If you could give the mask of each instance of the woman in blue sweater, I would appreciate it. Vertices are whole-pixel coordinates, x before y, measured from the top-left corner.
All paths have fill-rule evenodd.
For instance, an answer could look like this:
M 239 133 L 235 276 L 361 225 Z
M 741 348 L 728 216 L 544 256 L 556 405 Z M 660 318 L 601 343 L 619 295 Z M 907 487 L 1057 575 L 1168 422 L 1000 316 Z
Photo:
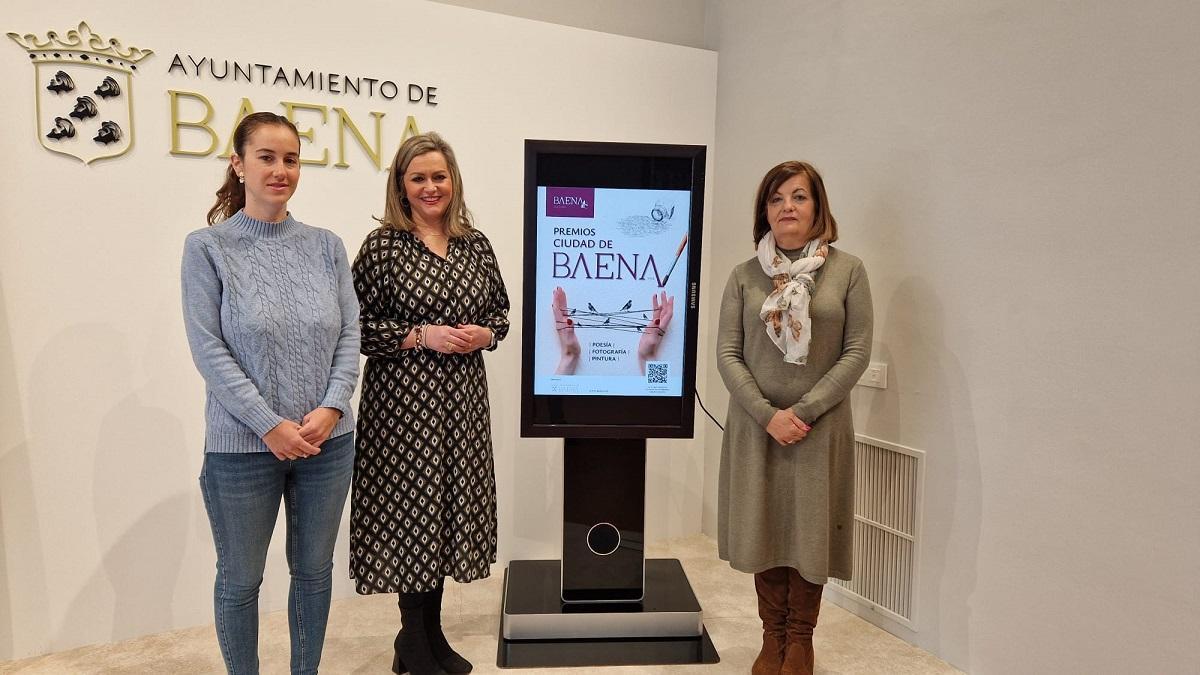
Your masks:
M 215 205 L 207 215 L 211 226 L 192 233 L 186 239 L 182 268 L 183 309 L 191 353 L 207 389 L 205 455 L 200 481 L 216 547 L 217 565 L 214 599 L 217 637 L 229 673 L 257 673 L 258 597 L 269 544 L 281 500 L 285 508 L 287 557 L 290 571 L 289 616 L 292 673 L 315 673 L 320 660 L 330 602 L 334 545 L 353 470 L 354 422 L 350 399 L 358 378 L 360 339 L 357 302 L 344 245 L 334 233 L 297 222 L 286 209 L 299 180 L 299 136 L 288 119 L 268 112 L 248 115 L 235 129 L 233 154 Z

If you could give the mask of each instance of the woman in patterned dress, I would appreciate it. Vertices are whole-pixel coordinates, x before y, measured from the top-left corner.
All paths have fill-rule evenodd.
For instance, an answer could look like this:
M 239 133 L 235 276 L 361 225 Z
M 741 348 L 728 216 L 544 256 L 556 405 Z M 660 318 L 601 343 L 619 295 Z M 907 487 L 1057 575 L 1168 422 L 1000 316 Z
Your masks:
M 396 635 L 394 673 L 467 673 L 472 666 L 448 645 L 439 621 L 445 576 L 464 583 L 488 576 L 496 557 L 496 496 L 487 387 L 482 350 L 492 350 L 508 331 L 509 301 L 490 241 L 474 226 L 464 200 L 460 172 L 452 149 L 439 135 L 431 133 L 410 137 L 398 150 L 389 173 L 384 216 L 379 227 L 368 235 L 352 268 L 361 311 L 362 351 L 367 358 L 361 399 L 351 518 L 351 573 L 359 593 L 398 593 L 403 629 Z

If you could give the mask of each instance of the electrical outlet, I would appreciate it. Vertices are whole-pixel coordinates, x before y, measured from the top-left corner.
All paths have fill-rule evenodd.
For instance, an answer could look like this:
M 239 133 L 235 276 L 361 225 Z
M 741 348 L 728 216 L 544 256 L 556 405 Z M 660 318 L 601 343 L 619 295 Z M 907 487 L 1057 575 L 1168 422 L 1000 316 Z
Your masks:
M 883 389 L 887 389 L 887 364 L 882 362 L 871 362 L 866 370 L 860 378 L 857 384 L 868 387 Z

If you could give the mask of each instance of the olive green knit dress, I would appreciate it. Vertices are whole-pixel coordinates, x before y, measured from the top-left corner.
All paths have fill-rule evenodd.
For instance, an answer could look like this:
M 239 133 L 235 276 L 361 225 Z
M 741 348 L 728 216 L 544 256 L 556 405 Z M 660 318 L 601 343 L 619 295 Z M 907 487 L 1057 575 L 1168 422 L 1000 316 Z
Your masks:
M 718 555 L 736 570 L 752 573 L 780 566 L 796 568 L 809 582 L 824 583 L 831 577 L 850 579 L 852 567 L 854 463 L 854 432 L 849 392 L 869 363 L 873 324 L 872 302 L 866 273 L 860 259 L 832 247 L 825 263 L 814 275 L 815 289 L 809 306 L 813 332 L 806 366 L 785 363 L 782 352 L 771 342 L 758 312 L 774 285 L 755 257 L 733 269 L 722 298 L 717 349 L 718 369 L 731 395 L 720 463 L 718 507 Z M 782 447 L 764 429 L 777 410 L 788 407 L 812 428 L 804 440 Z

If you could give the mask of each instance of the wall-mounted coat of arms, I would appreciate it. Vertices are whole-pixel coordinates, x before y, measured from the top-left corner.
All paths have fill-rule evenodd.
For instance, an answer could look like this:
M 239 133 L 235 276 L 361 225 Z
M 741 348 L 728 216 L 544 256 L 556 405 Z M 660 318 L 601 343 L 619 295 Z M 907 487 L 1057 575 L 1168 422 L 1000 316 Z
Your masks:
M 48 150 L 74 157 L 88 164 L 96 160 L 124 155 L 133 146 L 134 136 L 132 95 L 133 75 L 141 61 L 153 54 L 151 50 L 123 46 L 116 38 L 104 39 L 94 33 L 84 21 L 61 37 L 51 30 L 44 39 L 34 34 L 6 33 L 10 38 L 26 50 L 35 69 L 36 113 L 37 133 L 41 144 Z

